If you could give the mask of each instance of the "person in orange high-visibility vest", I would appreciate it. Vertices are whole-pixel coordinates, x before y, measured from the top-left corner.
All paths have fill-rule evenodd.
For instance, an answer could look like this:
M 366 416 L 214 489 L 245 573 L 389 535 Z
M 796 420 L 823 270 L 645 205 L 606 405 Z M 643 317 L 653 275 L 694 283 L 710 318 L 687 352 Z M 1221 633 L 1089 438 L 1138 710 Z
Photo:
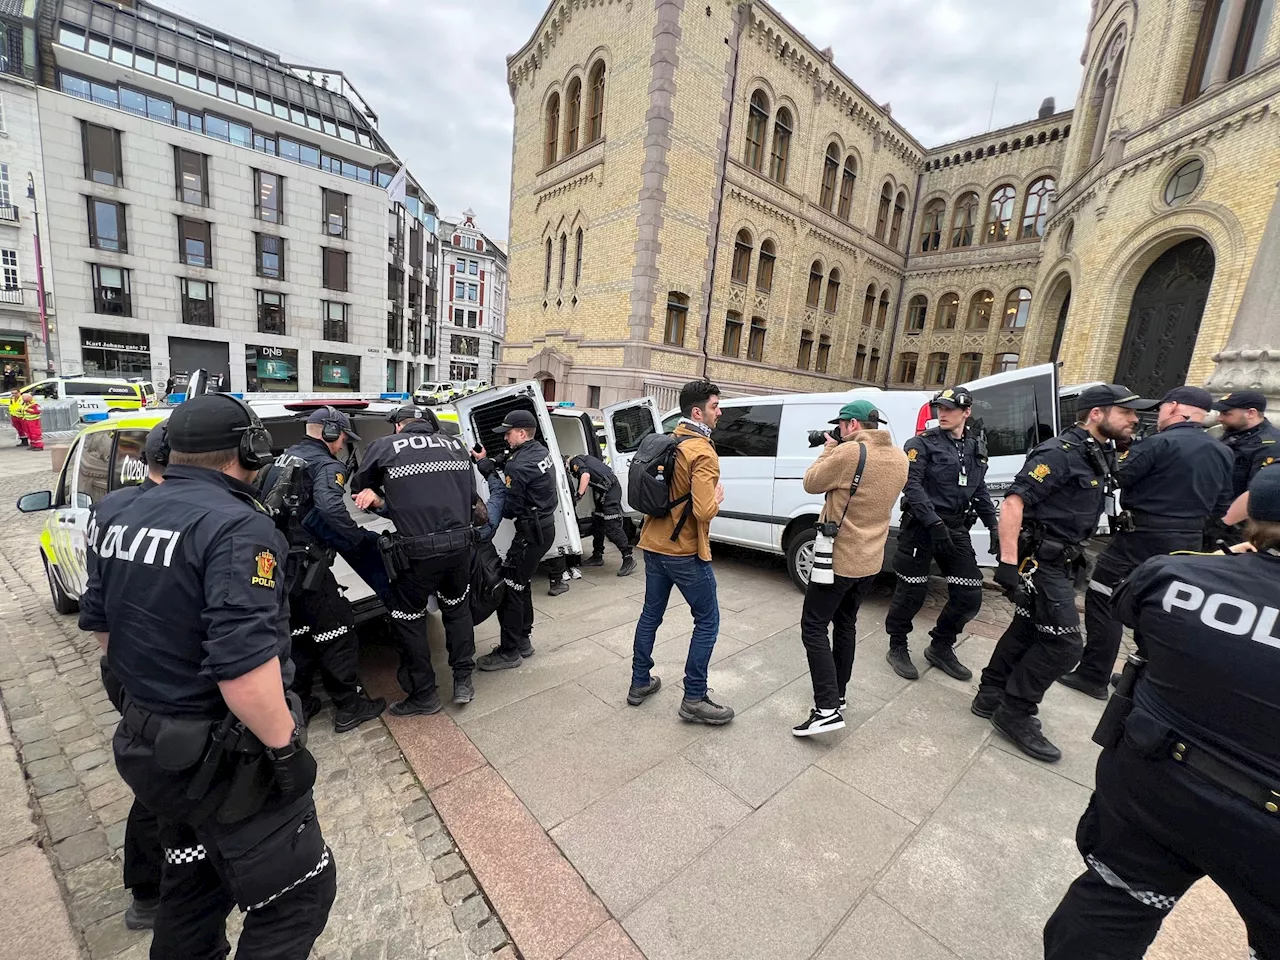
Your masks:
M 24 405 L 19 388 L 13 388 L 8 404 L 11 423 L 18 437 L 18 446 L 28 446 L 28 439 L 24 409 Z
M 32 394 L 26 392 L 22 397 L 26 433 L 30 449 L 39 451 L 43 450 L 41 411 L 39 406 Z

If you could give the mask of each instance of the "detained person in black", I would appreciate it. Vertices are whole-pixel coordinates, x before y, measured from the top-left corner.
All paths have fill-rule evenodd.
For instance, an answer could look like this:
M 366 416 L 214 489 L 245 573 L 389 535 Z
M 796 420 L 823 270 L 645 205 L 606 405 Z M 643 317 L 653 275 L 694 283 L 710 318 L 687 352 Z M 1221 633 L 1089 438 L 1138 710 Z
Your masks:
M 566 461 L 572 487 L 576 485 L 575 498 L 580 500 L 590 488 L 593 495 L 595 508 L 592 517 L 592 529 L 593 547 L 591 555 L 582 561 L 582 566 L 597 567 L 604 565 L 603 552 L 606 537 L 619 551 L 623 560 L 616 576 L 623 577 L 631 575 L 636 566 L 633 556 L 633 549 L 623 526 L 622 486 L 612 469 L 599 458 L 589 455 L 577 455 Z
M 283 568 L 288 546 L 247 481 L 271 458 L 270 437 L 246 404 L 227 394 L 198 396 L 181 404 L 168 421 L 170 460 L 164 484 L 140 496 L 108 520 L 96 537 L 102 603 L 83 612 L 85 626 L 94 631 L 122 688 L 123 718 L 112 741 L 117 769 L 138 798 L 159 820 L 165 867 L 151 950 L 152 960 L 222 960 L 228 951 L 224 922 L 233 905 L 246 912 L 238 956 L 304 960 L 324 927 L 336 892 L 336 870 L 320 830 L 311 791 L 317 767 L 304 744 L 300 703 L 285 699 L 293 675 Z
M 1104 749 L 1097 763 L 1095 792 L 1077 830 L 1077 843 L 1087 869 L 1072 885 L 1044 930 L 1045 960 L 1140 960 L 1180 896 L 1206 874 L 1229 896 L 1247 927 L 1251 959 L 1280 959 L 1280 756 L 1280 485 L 1280 471 L 1265 470 L 1250 483 L 1246 534 L 1254 552 L 1164 556 L 1145 561 L 1118 589 L 1113 602 L 1122 621 L 1134 629 L 1138 652 L 1147 661 L 1133 690 L 1132 706 L 1117 744 Z

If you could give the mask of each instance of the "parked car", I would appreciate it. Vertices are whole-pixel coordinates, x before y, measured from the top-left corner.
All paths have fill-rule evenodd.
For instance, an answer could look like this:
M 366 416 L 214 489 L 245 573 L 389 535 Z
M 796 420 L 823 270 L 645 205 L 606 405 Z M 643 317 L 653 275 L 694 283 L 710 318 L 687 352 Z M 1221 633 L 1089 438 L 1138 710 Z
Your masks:
M 449 403 L 461 396 L 463 392 L 455 381 L 442 381 L 440 382 L 423 384 L 413 395 L 414 402 L 420 405 L 435 405 Z
M 45 379 L 28 385 L 24 391 L 43 401 L 73 399 L 79 402 L 82 414 L 89 412 L 123 410 L 137 410 L 156 406 L 159 401 L 154 384 L 150 381 L 139 378 L 120 378 L 77 376 L 64 376 Z

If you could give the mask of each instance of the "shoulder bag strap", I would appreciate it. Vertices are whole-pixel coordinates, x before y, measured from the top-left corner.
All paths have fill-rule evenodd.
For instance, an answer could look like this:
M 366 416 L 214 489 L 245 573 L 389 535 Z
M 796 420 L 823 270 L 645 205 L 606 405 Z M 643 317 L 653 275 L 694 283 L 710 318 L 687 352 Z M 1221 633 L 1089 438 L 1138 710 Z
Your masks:
M 850 505 L 855 494 L 861 483 L 867 458 L 867 447 L 865 443 L 859 443 L 860 450 L 858 464 L 851 484 L 849 497 L 837 528 L 837 534 L 842 527 Z
M 684 508 L 669 538 L 669 542 L 676 543 L 689 517 L 692 507 L 692 461 L 690 467 L 690 489 L 688 493 L 670 503 L 672 507 L 683 504 Z M 676 452 L 672 456 L 673 473 L 678 453 L 678 446 L 685 441 L 694 438 L 689 436 L 676 437 Z

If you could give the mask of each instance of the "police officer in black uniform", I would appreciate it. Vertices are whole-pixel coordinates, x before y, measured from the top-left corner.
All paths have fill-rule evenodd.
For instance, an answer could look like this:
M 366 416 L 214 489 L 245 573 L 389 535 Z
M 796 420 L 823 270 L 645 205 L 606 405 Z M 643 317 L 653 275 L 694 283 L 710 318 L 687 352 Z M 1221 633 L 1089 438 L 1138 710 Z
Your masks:
M 1118 588 L 1114 602 L 1123 621 L 1133 628 L 1144 667 L 1131 661 L 1125 679 L 1137 674 L 1130 702 L 1118 688 L 1094 737 L 1105 746 L 1097 764 L 1095 792 L 1077 830 L 1077 844 L 1088 868 L 1072 885 L 1044 930 L 1045 960 L 1140 960 L 1178 899 L 1197 880 L 1207 874 L 1231 900 L 1246 925 L 1251 959 L 1276 960 L 1280 953 L 1280 762 L 1280 643 L 1280 471 L 1262 471 L 1250 485 L 1248 537 L 1256 553 L 1160 556 L 1144 563 Z
M 1051 763 L 1061 758 L 1060 750 L 1043 735 L 1036 713 L 1047 688 L 1078 661 L 1082 646 L 1074 586 L 1084 570 L 1083 543 L 1092 535 L 1103 508 L 1111 466 L 1105 444 L 1130 441 L 1138 422 L 1137 410 L 1151 409 L 1155 401 L 1141 399 L 1121 385 L 1105 384 L 1086 388 L 1077 398 L 1077 424 L 1034 448 L 1005 496 L 999 521 L 999 565 L 994 579 L 1015 604 L 1014 615 L 981 676 L 979 691 L 971 706 L 972 713 L 991 720 L 993 726 L 1031 757 Z
M 387 417 L 396 425 L 396 434 L 375 440 L 366 447 L 365 460 L 350 482 L 360 509 L 386 509 L 397 530 L 382 542 L 395 603 L 390 612 L 392 631 L 399 645 L 401 662 L 397 675 L 407 697 L 389 708 L 396 716 L 429 715 L 442 710 L 429 648 L 426 617 L 430 596 L 435 593 L 442 617 L 453 680 L 453 702 L 465 705 L 473 699 L 474 632 L 468 596 L 471 571 L 471 548 L 475 540 L 471 514 L 477 495 L 473 464 L 464 442 L 441 431 L 435 413 L 408 404 Z
M 890 644 L 887 660 L 899 675 L 912 681 L 920 676 L 909 655 L 908 640 L 914 617 L 924 604 L 932 561 L 936 559 L 948 585 L 948 599 L 931 633 L 932 643 L 923 651 L 927 661 L 958 680 L 969 681 L 973 673 L 955 656 L 954 647 L 960 632 L 982 607 L 982 577 L 969 533 L 976 515 L 991 533 L 993 553 L 997 542 L 997 511 L 985 484 L 988 458 L 984 436 L 968 427 L 973 405 L 972 393 L 962 387 L 940 391 L 931 401 L 940 424 L 903 444 L 910 464 L 903 502 L 903 515 L 894 562 L 897 583 L 885 622 Z
M 554 462 L 545 445 L 537 439 L 537 420 L 531 412 L 518 409 L 510 412 L 494 432 L 503 436 L 510 453 L 502 469 L 507 481 L 508 491 L 502 517 L 514 519 L 515 534 L 504 562 L 505 597 L 499 611 L 501 626 L 500 645 L 476 662 L 481 670 L 489 671 L 514 668 L 535 652 L 531 640 L 534 613 L 530 588 L 530 581 L 540 561 L 555 539 L 555 512 L 558 506 Z M 496 468 L 482 447 L 476 454 L 481 473 L 487 476 Z
M 1212 409 L 1218 412 L 1218 423 L 1224 427 L 1223 441 L 1234 456 L 1232 479 L 1233 502 L 1243 496 L 1252 480 L 1260 470 L 1273 465 L 1280 457 L 1280 430 L 1266 418 L 1267 400 L 1265 395 L 1256 391 L 1238 391 L 1225 396 L 1215 403 Z M 1238 532 L 1219 524 L 1214 532 L 1229 543 L 1239 542 Z
M 619 549 L 623 561 L 616 576 L 623 577 L 631 575 L 635 568 L 633 549 L 624 529 L 621 483 L 610 467 L 597 457 L 585 454 L 572 457 L 567 462 L 571 485 L 576 485 L 576 496 L 579 500 L 590 489 L 593 494 L 595 509 L 592 516 L 593 549 L 591 555 L 582 561 L 581 566 L 592 567 L 603 566 L 604 542 L 606 538 Z
M 163 485 L 137 497 L 98 531 L 98 560 L 103 602 L 89 622 L 123 688 L 123 717 L 112 742 L 118 771 L 142 803 L 158 817 L 166 864 L 150 956 L 210 960 L 226 957 L 225 919 L 234 905 L 247 912 L 238 947 L 239 956 L 304 960 L 326 923 L 336 890 L 336 869 L 318 823 L 311 791 L 317 765 L 306 748 L 300 701 L 286 690 L 292 679 L 284 569 L 288 546 L 248 482 L 271 458 L 270 436 L 246 404 L 229 394 L 201 395 L 181 404 L 168 421 L 170 460 Z
M 1123 512 L 1117 519 L 1112 540 L 1097 561 L 1086 592 L 1085 609 L 1086 644 L 1078 668 L 1058 679 L 1061 683 L 1104 701 L 1109 696 L 1109 682 L 1124 630 L 1111 601 L 1115 589 L 1132 570 L 1152 556 L 1201 548 L 1208 518 L 1222 516 L 1231 504 L 1231 458 L 1228 450 L 1205 432 L 1203 422 L 1213 401 L 1208 391 L 1192 386 L 1180 386 L 1168 392 L 1159 404 L 1158 432 L 1141 440 L 1118 455 L 1115 477 L 1122 495 Z
M 359 647 L 355 619 L 331 569 L 336 549 L 357 549 L 365 535 L 350 515 L 344 499 L 346 472 L 345 459 L 338 459 L 348 444 L 358 440 L 347 414 L 330 406 L 313 411 L 306 422 L 307 436 L 280 455 L 258 484 L 272 506 L 281 510 L 277 518 L 289 542 L 290 552 L 285 574 L 289 586 L 292 654 L 296 670 L 294 688 L 302 698 L 308 721 L 320 708 L 320 701 L 311 695 L 317 671 L 335 706 L 335 732 L 347 732 L 381 715 L 387 701 L 367 697 L 357 679 Z
M 159 903 L 163 856 L 157 818 L 135 797 L 127 818 L 123 849 L 123 882 L 133 898 L 124 915 L 125 927 L 134 930 L 153 928 Z M 80 600 L 80 628 L 89 632 L 95 622 L 101 622 L 103 604 L 102 585 L 98 570 L 97 542 L 102 531 L 117 513 L 139 496 L 162 483 L 169 456 L 167 424 L 163 422 L 148 432 L 142 455 L 148 474 L 141 484 L 126 486 L 110 493 L 92 508 L 86 540 L 86 588 Z M 122 710 L 122 688 L 105 655 L 100 660 L 103 683 L 110 700 L 117 710 Z

